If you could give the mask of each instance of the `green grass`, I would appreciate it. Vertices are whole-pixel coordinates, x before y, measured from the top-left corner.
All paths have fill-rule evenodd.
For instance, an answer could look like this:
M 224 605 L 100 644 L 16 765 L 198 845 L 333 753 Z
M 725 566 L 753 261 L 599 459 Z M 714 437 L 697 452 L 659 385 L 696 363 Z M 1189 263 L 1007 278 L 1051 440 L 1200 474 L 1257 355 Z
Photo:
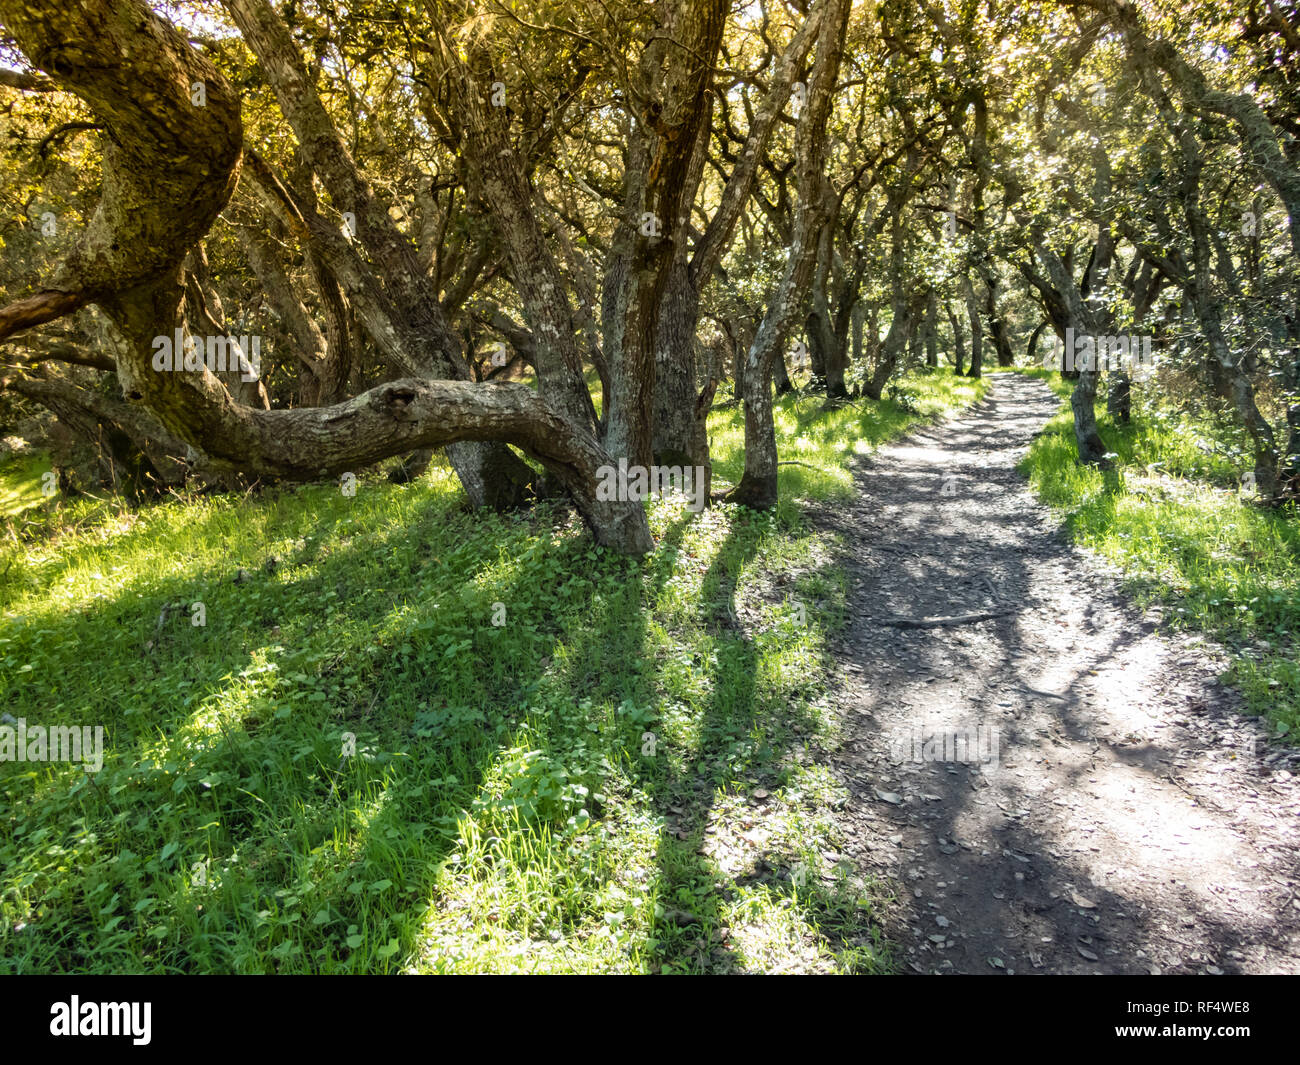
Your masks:
M 1072 417 L 1066 404 L 1033 445 L 1022 466 L 1041 499 L 1060 511 L 1074 539 L 1116 563 L 1140 601 L 1165 603 L 1164 618 L 1174 629 L 1204 631 L 1225 642 L 1234 652 L 1234 664 L 1227 678 L 1240 687 L 1250 712 L 1268 717 L 1282 734 L 1300 732 L 1300 526 L 1294 508 L 1278 512 L 1257 506 L 1239 490 L 1240 471 L 1247 466 L 1235 433 L 1141 402 L 1136 390 L 1132 423 L 1117 425 L 1098 403 L 1098 421 L 1103 438 L 1115 456 L 1113 471 L 1076 464 Z M 1027 371 L 1048 381 L 1064 399 L 1073 384 L 1042 370 Z
M 991 385 L 988 379 L 973 380 L 942 373 L 907 375 L 886 390 L 886 401 L 876 405 L 869 400 L 854 401 L 829 411 L 823 409 L 824 397 L 791 395 L 779 400 L 774 413 L 781 460 L 802 463 L 779 468 L 780 512 L 785 517 L 797 511 L 796 499 L 844 499 L 853 493 L 850 463 L 855 455 L 867 454 L 883 442 L 894 439 L 922 421 L 983 399 Z M 738 406 L 715 414 L 709 425 L 715 479 L 738 482 L 744 467 L 743 413 Z
M 0 520 L 12 518 L 42 501 L 43 475 L 51 469 L 49 458 L 41 453 L 32 455 L 10 456 L 0 464 Z
M 104 768 L 96 775 L 68 763 L 0 762 L 0 972 L 563 972 L 888 971 L 892 961 L 872 919 L 883 889 L 832 860 L 841 846 L 833 810 L 845 800 L 816 755 L 836 742 L 836 720 L 826 699 L 827 635 L 843 622 L 844 576 L 796 500 L 848 493 L 850 457 L 918 419 L 896 403 L 853 405 L 818 415 L 816 400 L 791 397 L 778 404 L 782 454 L 819 468 L 781 467 L 782 507 L 767 516 L 724 505 L 694 516 L 670 500 L 650 506 L 657 551 L 637 562 L 596 549 L 574 519 L 556 508 L 507 517 L 462 512 L 458 486 L 445 468 L 405 487 L 366 477 L 350 499 L 331 484 L 278 489 L 252 496 L 182 498 L 132 511 L 117 500 L 43 500 L 0 545 L 0 709 L 31 724 L 104 726 Z M 907 382 L 916 406 L 927 414 L 981 396 L 987 385 L 935 377 Z M 740 411 L 727 409 L 712 419 L 719 478 L 739 476 Z

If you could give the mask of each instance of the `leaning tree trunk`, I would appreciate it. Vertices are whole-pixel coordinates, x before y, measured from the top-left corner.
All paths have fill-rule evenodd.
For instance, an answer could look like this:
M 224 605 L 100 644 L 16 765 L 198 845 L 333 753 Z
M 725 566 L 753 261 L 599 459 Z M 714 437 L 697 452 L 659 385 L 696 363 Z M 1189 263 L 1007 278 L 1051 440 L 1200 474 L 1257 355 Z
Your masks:
M 146 410 L 104 393 L 98 389 L 85 388 L 61 378 L 24 376 L 8 382 L 6 388 L 45 406 L 86 446 L 94 450 L 102 485 L 138 499 L 148 492 L 156 492 L 185 482 L 187 447 L 170 433 Z
M 900 290 L 894 301 L 894 315 L 888 332 L 882 344 L 877 363 L 864 385 L 864 391 L 868 397 L 877 402 L 882 399 L 884 388 L 894 371 L 905 348 L 912 320 L 916 311 L 915 303 L 909 304 Z
M 1238 367 L 1232 382 L 1232 399 L 1241 421 L 1252 441 L 1254 448 L 1254 473 L 1259 494 L 1262 500 L 1277 501 L 1279 493 L 1278 466 L 1278 453 L 1272 428 L 1259 410 L 1255 400 L 1253 385 L 1246 374 Z
M 1234 353 L 1224 330 L 1222 297 L 1214 290 L 1210 265 L 1210 223 L 1199 203 L 1199 189 L 1194 184 L 1184 199 L 1184 214 L 1192 240 L 1193 273 L 1186 288 L 1207 346 L 1214 375 L 1233 407 L 1240 423 L 1252 442 L 1255 485 L 1260 499 L 1275 503 L 1278 493 L 1279 454 L 1273 429 L 1258 407 L 1253 383 L 1246 371 L 1240 354 Z
M 458 343 L 444 315 L 431 276 L 421 267 L 414 247 L 392 220 L 389 203 L 371 185 L 358 168 L 324 105 L 287 25 L 267 0 L 226 0 L 225 6 L 238 25 L 244 41 L 256 57 L 307 162 L 329 192 L 334 208 L 352 214 L 356 239 L 378 269 L 349 290 L 354 299 L 363 286 L 369 299 L 383 304 L 385 322 L 375 322 L 373 314 L 360 314 L 379 344 L 389 341 L 397 347 L 404 372 L 465 381 L 471 377 Z M 489 441 L 457 444 L 446 451 L 472 505 L 503 509 L 523 504 L 530 499 L 531 470 L 502 443 Z
M 641 502 L 601 499 L 599 473 L 612 459 L 588 432 L 527 386 L 411 378 L 393 381 L 332 407 L 266 411 L 237 404 L 212 373 L 155 370 L 153 337 L 171 332 L 182 298 L 181 263 L 226 206 L 239 172 L 243 139 L 239 100 L 216 67 L 142 0 L 82 0 L 74 5 L 31 5 L 22 0 L 0 0 L 0 17 L 28 59 L 87 102 L 106 128 L 101 198 L 94 217 L 51 279 L 59 286 L 0 310 L 0 339 L 95 301 L 105 310 L 125 341 L 116 366 L 127 400 L 145 404 L 178 439 L 203 451 L 213 468 L 307 481 L 365 468 L 387 457 L 423 448 L 491 441 L 515 444 L 546 467 L 569 490 L 598 543 L 634 555 L 654 546 Z M 191 84 L 206 83 L 207 106 L 191 106 Z
M 1039 339 L 1043 332 L 1047 330 L 1051 324 L 1048 320 L 1044 319 L 1035 329 L 1031 335 L 1026 347 L 1026 357 L 1027 361 L 1030 366 L 1036 366 L 1041 365 L 1040 361 L 1036 358 L 1036 351 Z
M 890 328 L 881 347 L 877 362 L 870 377 L 864 384 L 864 390 L 871 399 L 878 401 L 882 398 L 884 387 L 892 375 L 913 332 L 914 324 L 924 305 L 925 293 L 915 293 L 909 298 L 906 288 L 905 251 L 903 228 L 896 214 L 892 229 L 890 266 L 892 292 Z
M 904 369 L 915 369 L 923 365 L 923 337 L 921 329 L 914 326 L 909 332 L 906 348 L 907 356 Z

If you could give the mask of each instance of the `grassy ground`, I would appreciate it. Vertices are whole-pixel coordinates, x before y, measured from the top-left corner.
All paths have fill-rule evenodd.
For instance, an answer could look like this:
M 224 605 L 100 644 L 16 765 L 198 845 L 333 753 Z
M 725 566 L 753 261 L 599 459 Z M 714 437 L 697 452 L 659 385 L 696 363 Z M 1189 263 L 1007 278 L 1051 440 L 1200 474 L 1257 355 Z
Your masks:
M 39 454 L 19 456 L 11 455 L 0 462 L 0 520 L 12 518 L 42 501 L 43 474 L 51 469 L 48 457 Z
M 1242 491 L 1239 472 L 1248 465 L 1232 430 L 1192 420 L 1172 411 L 1145 405 L 1137 389 L 1132 423 L 1119 426 L 1097 405 L 1101 435 L 1115 456 L 1113 471 L 1076 465 L 1072 418 L 1067 404 L 1032 447 L 1022 466 L 1041 498 L 1062 513 L 1074 538 L 1121 566 L 1132 591 L 1144 602 L 1165 603 L 1164 618 L 1175 628 L 1209 632 L 1235 649 L 1235 662 L 1228 678 L 1240 688 L 1251 712 L 1269 717 L 1281 733 L 1300 733 L 1300 523 L 1293 508 L 1282 512 L 1260 509 Z M 1050 382 L 1064 400 L 1073 384 L 1043 370 L 1027 371 Z
M 820 413 L 818 400 L 787 398 L 778 405 L 782 455 L 808 464 L 781 468 L 782 508 L 766 516 L 723 505 L 697 516 L 670 500 L 650 506 L 658 550 L 640 562 L 599 551 L 570 516 L 554 508 L 512 518 L 467 514 L 445 469 L 405 487 L 363 478 L 353 497 L 320 484 L 241 497 L 183 499 L 134 511 L 111 501 L 46 501 L 0 549 L 0 709 L 28 724 L 104 725 L 103 771 L 68 764 L 0 762 L 0 971 L 499 972 L 887 971 L 891 961 L 871 922 L 880 890 L 837 865 L 832 809 L 844 799 L 813 756 L 836 738 L 825 700 L 826 636 L 841 620 L 844 585 L 828 545 L 805 526 L 796 500 L 850 492 L 851 455 L 904 430 L 920 416 L 891 401 Z M 928 415 L 981 396 L 986 386 L 942 376 L 906 382 L 910 405 Z M 740 475 L 741 413 L 716 411 L 713 435 L 719 480 Z

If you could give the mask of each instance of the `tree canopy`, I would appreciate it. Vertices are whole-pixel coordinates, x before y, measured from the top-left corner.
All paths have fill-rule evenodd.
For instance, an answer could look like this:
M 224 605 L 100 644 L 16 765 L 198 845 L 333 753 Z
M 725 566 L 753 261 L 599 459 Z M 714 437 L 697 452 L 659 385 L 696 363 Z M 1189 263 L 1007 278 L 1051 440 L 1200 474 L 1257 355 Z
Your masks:
M 1266 502 L 1294 497 L 1300 469 L 1300 358 L 1298 25 L 1293 3 L 1060 1 L 1029 6 L 967 0 L 726 4 L 709 0 L 601 4 L 225 0 L 221 5 L 105 0 L 43 6 L 0 0 L 5 50 L 0 89 L 5 118 L 0 329 L 4 404 L 43 404 L 101 449 L 100 465 L 145 492 L 188 478 L 304 480 L 341 474 L 399 455 L 411 476 L 443 447 L 472 505 L 511 508 L 550 493 L 571 498 L 601 544 L 640 554 L 652 541 L 638 500 L 600 498 L 598 472 L 616 462 L 711 469 L 705 417 L 728 383 L 746 412 L 746 470 L 729 497 L 762 509 L 777 501 L 772 393 L 806 377 L 831 405 L 855 394 L 875 398 L 909 364 L 978 376 L 989 361 L 1051 363 L 1073 380 L 1079 461 L 1105 465 L 1109 451 L 1091 413 L 1100 382 L 1121 413 L 1138 387 L 1232 415 L 1248 443 L 1248 471 Z M 165 338 L 179 342 L 173 366 L 157 356 Z

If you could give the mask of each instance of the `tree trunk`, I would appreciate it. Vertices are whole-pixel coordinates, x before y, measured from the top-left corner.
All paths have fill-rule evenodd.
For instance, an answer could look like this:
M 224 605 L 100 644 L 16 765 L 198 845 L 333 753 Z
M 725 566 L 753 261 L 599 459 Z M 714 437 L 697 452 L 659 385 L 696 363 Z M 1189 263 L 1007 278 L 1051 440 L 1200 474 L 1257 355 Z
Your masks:
M 700 411 L 698 401 L 696 335 L 699 316 L 697 295 L 684 262 L 674 266 L 660 310 L 657 337 L 659 352 L 656 369 L 654 460 L 657 465 L 703 467 L 706 485 L 711 483 L 711 468 L 707 430 L 707 407 Z
M 958 315 L 954 311 L 950 303 L 945 302 L 945 311 L 953 334 L 954 356 L 954 367 L 953 372 L 955 376 L 963 376 L 965 371 L 965 363 L 966 357 L 964 335 Z
M 890 265 L 892 292 L 890 328 L 881 347 L 878 359 L 871 375 L 864 385 L 864 390 L 871 399 L 878 401 L 882 398 L 884 387 L 892 375 L 913 332 L 913 326 L 925 306 L 926 293 L 913 293 L 909 296 L 906 286 L 904 231 L 897 212 L 893 219 Z
M 1300 397 L 1293 397 L 1287 408 L 1287 416 L 1289 435 L 1286 454 L 1283 459 L 1279 484 L 1279 493 L 1283 492 L 1292 499 L 1300 499 Z
M 748 347 L 737 342 L 735 337 L 729 337 L 731 350 L 731 362 L 733 377 L 733 397 L 743 403 L 744 393 L 745 367 L 747 359 Z
M 250 50 L 254 53 L 305 158 L 329 192 L 334 208 L 351 213 L 356 237 L 378 270 L 357 287 L 368 287 L 370 300 L 384 302 L 387 329 L 379 327 L 376 332 L 399 346 L 406 372 L 458 380 L 471 379 L 459 344 L 442 311 L 432 279 L 420 263 L 414 247 L 391 219 L 389 201 L 377 194 L 356 165 L 321 100 L 289 30 L 267 0 L 226 0 L 225 4 Z M 523 504 L 532 496 L 526 487 L 531 480 L 530 469 L 499 442 L 461 444 L 447 450 L 472 506 L 502 509 Z
M 61 378 L 20 377 L 7 383 L 6 388 L 45 406 L 85 444 L 94 449 L 101 472 L 100 483 L 139 500 L 144 494 L 184 483 L 187 475 L 185 459 L 189 449 L 146 410 L 94 389 L 84 388 Z
M 743 400 L 745 420 L 745 464 L 741 482 L 728 496 L 728 501 L 761 510 L 774 508 L 778 499 L 778 458 L 774 423 L 772 389 L 769 373 L 764 373 L 759 351 L 753 346 L 746 357 Z
M 1107 411 L 1119 424 L 1129 424 L 1131 420 L 1131 400 L 1132 382 L 1130 376 L 1123 368 L 1111 370 L 1107 396 Z
M 1045 319 L 1035 329 L 1031 335 L 1026 347 L 1026 357 L 1027 361 L 1030 366 L 1041 366 L 1041 362 L 1036 355 L 1036 350 L 1041 334 L 1051 326 L 1051 323 Z
M 825 382 L 836 359 L 837 340 L 833 324 L 828 293 L 834 238 L 833 218 L 823 226 L 818 238 L 817 258 L 810 295 L 810 309 L 804 324 L 809 344 L 810 369 L 813 380 L 817 382 Z
M 865 309 L 863 303 L 855 302 L 850 313 L 850 326 L 849 335 L 839 338 L 828 365 L 827 380 L 827 396 L 829 400 L 847 399 L 849 394 L 846 385 L 846 374 L 849 361 L 849 344 L 852 344 L 853 360 L 860 363 L 862 355 L 862 346 L 863 320 Z
M 659 311 L 655 376 L 653 451 L 657 463 L 675 465 L 681 462 L 704 467 L 706 484 L 711 484 L 711 464 L 706 420 L 716 385 L 712 378 L 698 395 L 696 339 L 700 296 L 708 285 L 729 245 L 757 176 L 759 163 L 791 92 L 793 84 L 823 18 L 820 4 L 796 33 L 776 63 L 769 86 L 754 115 L 744 145 L 720 195 L 718 206 L 687 262 L 686 250 L 691 234 L 689 211 L 707 159 L 711 132 L 707 119 L 700 124 L 682 199 L 688 210 L 679 215 L 672 229 L 676 245 L 674 261 Z M 731 337 L 736 397 L 743 396 L 744 363 Z
M 936 370 L 939 366 L 937 326 L 937 298 L 932 288 L 927 295 L 923 325 L 923 337 L 926 353 L 926 366 Z
M 998 300 L 998 282 L 991 270 L 986 268 L 984 272 L 986 295 L 986 311 L 990 329 L 990 336 L 996 354 L 997 364 L 1001 367 L 1009 367 L 1014 365 L 1014 355 Z
M 877 402 L 881 400 L 885 386 L 892 375 L 907 342 L 911 321 L 917 310 L 915 302 L 909 303 L 903 293 L 900 285 L 894 301 L 894 313 L 889 330 L 882 344 L 877 362 L 870 377 L 864 384 L 864 391 L 868 397 Z
M 237 404 L 211 373 L 155 370 L 153 338 L 176 321 L 181 295 L 181 262 L 225 206 L 236 178 L 243 139 L 238 99 L 213 65 L 140 0 L 85 0 L 75 5 L 32 6 L 21 0 L 0 0 L 0 17 L 28 58 L 86 101 L 106 127 L 102 200 L 76 251 L 55 272 L 75 298 L 55 302 L 73 309 L 91 299 L 104 309 L 125 340 L 116 365 L 127 400 L 145 403 L 175 437 L 204 451 L 212 468 L 246 471 L 261 476 L 310 480 L 364 468 L 388 456 L 447 445 L 450 453 L 473 441 L 513 443 L 541 463 L 568 489 L 598 543 L 631 554 L 642 553 L 654 546 L 640 501 L 601 499 L 599 471 L 612 460 L 583 426 L 575 426 L 546 399 L 524 385 L 488 385 L 414 377 L 393 381 L 332 407 L 266 411 Z M 0 340 L 33 318 L 28 304 L 17 314 L 0 313 Z M 499 468 L 481 464 L 479 491 L 503 492 Z M 207 87 L 207 107 L 190 104 L 191 84 L 202 79 Z
M 659 310 L 674 264 L 679 261 L 674 245 L 690 214 L 689 185 L 702 123 L 706 123 L 711 109 L 710 88 L 713 64 L 721 46 L 729 4 L 724 0 L 678 0 L 659 5 L 667 24 L 647 40 L 634 73 L 639 115 L 655 114 L 653 122 L 637 121 L 632 128 L 624 177 L 622 215 L 612 242 L 602 295 L 603 340 L 611 374 L 611 395 L 604 443 L 612 453 L 637 466 L 653 465 L 654 408 Z
M 983 329 L 979 307 L 971 280 L 968 275 L 963 278 L 962 286 L 971 332 L 970 368 L 965 375 L 970 378 L 982 377 Z
M 1077 447 L 1079 460 L 1087 464 L 1101 463 L 1107 451 L 1100 436 L 1095 417 L 1095 403 L 1099 376 L 1096 370 L 1085 369 L 1080 372 L 1071 396 L 1071 407 L 1073 412 Z
M 773 364 L 773 374 L 776 393 L 780 397 L 793 392 L 793 386 L 786 365 L 784 349 L 777 354 Z
M 828 189 L 823 172 L 826 150 L 826 128 L 845 39 L 850 7 L 848 0 L 827 0 L 825 20 L 818 32 L 816 51 L 807 91 L 807 101 L 799 120 L 795 136 L 796 171 L 799 195 L 783 277 L 763 317 L 750 348 L 745 369 L 745 466 L 741 481 L 727 499 L 763 510 L 775 505 L 777 498 L 777 453 L 770 382 L 777 361 L 783 360 L 785 339 L 811 280 L 817 251 L 817 236 L 824 221 Z

